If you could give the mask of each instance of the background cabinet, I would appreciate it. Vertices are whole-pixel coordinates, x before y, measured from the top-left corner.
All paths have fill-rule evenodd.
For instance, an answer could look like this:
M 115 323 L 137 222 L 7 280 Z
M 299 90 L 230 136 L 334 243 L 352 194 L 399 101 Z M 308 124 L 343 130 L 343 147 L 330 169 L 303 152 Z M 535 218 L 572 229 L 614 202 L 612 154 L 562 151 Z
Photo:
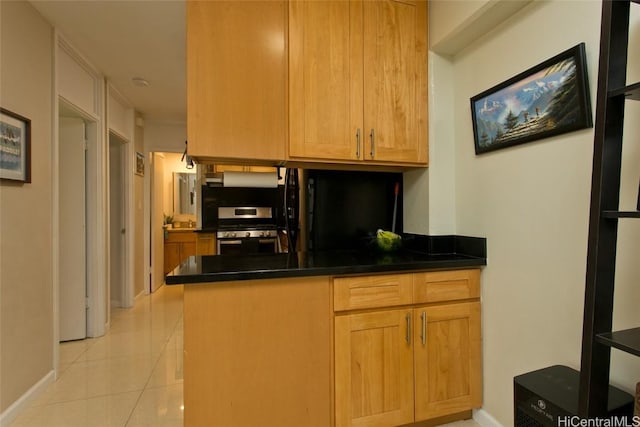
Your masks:
M 200 256 L 207 255 L 214 255 L 216 252 L 216 237 L 215 233 L 194 233 L 197 235 L 196 246 L 196 255 Z
M 171 231 L 167 233 L 164 244 L 164 274 L 166 275 L 178 266 L 183 260 L 192 255 L 196 255 L 197 247 L 197 236 L 192 230 L 184 231 Z
M 187 6 L 187 117 L 188 151 L 191 156 L 202 159 L 211 158 L 273 160 L 284 160 L 285 154 L 287 113 L 286 104 L 286 71 L 287 58 L 286 45 L 287 11 L 285 1 L 210 1 L 188 1 Z
M 316 2 L 294 1 L 289 2 L 289 52 L 290 134 L 289 155 L 293 158 L 380 162 L 426 164 L 428 152 L 427 139 L 427 7 L 424 1 L 387 1 Z

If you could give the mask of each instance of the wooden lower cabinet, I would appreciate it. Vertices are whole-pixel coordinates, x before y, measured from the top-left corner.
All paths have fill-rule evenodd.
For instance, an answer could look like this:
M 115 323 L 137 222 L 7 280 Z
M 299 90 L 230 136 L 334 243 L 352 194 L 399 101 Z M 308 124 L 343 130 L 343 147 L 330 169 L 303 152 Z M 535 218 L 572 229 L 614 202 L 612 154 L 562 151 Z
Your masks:
M 332 425 L 332 331 L 331 292 L 328 277 L 275 279 L 236 281 L 221 283 L 184 285 L 184 426 L 267 427 L 300 426 L 309 427 L 327 427 Z
M 481 339 L 480 302 L 470 302 L 426 307 L 414 309 L 413 316 L 415 326 L 414 331 L 415 401 L 415 421 L 440 417 L 460 412 L 481 406 L 482 394 L 481 369 Z
M 215 233 L 197 233 L 196 255 L 200 256 L 207 255 L 215 255 L 216 251 L 216 237 Z
M 164 273 L 167 274 L 177 267 L 181 262 L 190 256 L 197 254 L 197 237 L 195 232 L 191 230 L 176 230 L 174 231 L 169 231 L 164 243 Z
M 184 288 L 184 426 L 276 427 L 289 426 L 320 427 L 393 427 L 427 420 L 433 422 L 466 418 L 472 409 L 481 407 L 481 341 L 479 287 L 479 270 L 458 270 L 447 275 L 442 272 L 410 273 L 337 278 L 317 277 L 235 281 L 207 284 L 186 284 Z M 440 291 L 447 282 L 458 291 Z M 373 288 L 379 288 L 382 298 L 373 294 Z M 386 300 L 390 307 L 377 307 Z M 452 300 L 441 301 L 445 294 Z M 364 300 L 374 305 L 368 308 Z
M 413 391 L 413 348 L 410 330 L 411 310 L 387 310 L 378 312 L 340 316 L 335 318 L 335 360 L 336 396 L 336 426 L 395 426 L 412 422 L 414 418 Z
M 447 292 L 452 300 L 425 305 L 420 296 L 413 303 L 405 298 L 396 298 L 400 307 L 378 308 L 379 298 L 373 297 L 368 286 L 365 299 L 372 301 L 372 311 L 366 311 L 360 298 L 357 312 L 344 311 L 336 313 L 334 320 L 335 348 L 335 413 L 336 427 L 388 427 L 444 417 L 461 416 L 482 405 L 481 356 L 481 333 L 479 288 L 475 285 L 479 278 L 479 270 L 460 271 L 376 276 L 334 279 L 334 303 L 337 311 L 345 305 L 337 302 L 352 300 L 344 298 L 344 286 L 359 290 L 368 284 L 393 283 L 399 284 L 399 288 L 394 294 L 405 294 L 405 288 L 423 289 L 426 285 L 439 289 L 445 282 L 456 288 L 458 292 Z M 389 286 L 379 286 L 384 295 L 389 294 Z

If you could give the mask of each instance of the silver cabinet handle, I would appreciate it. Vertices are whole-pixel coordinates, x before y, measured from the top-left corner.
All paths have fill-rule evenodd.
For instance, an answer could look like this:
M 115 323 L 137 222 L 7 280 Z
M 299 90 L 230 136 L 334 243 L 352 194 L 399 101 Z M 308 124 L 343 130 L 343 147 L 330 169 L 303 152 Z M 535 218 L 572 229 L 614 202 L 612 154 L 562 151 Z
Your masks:
M 375 155 L 375 133 L 373 128 L 372 127 L 370 134 L 370 139 L 371 143 L 370 152 L 371 159 L 373 159 Z
M 358 160 L 360 157 L 360 145 L 361 133 L 361 129 L 359 128 L 357 128 L 356 137 L 357 146 L 356 147 L 356 154 Z
M 406 317 L 406 326 L 407 324 L 406 333 L 406 340 L 407 344 L 410 344 L 411 342 L 411 313 L 407 313 L 405 319 Z
M 421 341 L 423 346 L 426 345 L 426 328 L 427 324 L 426 320 L 427 320 L 426 312 L 423 311 L 421 314 L 421 321 L 422 325 L 421 336 Z

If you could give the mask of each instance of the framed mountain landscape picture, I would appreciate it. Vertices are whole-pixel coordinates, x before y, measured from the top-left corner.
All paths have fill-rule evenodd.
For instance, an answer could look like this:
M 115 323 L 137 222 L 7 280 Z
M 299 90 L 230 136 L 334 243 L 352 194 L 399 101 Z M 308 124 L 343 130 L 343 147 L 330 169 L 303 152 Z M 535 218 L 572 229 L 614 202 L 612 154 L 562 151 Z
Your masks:
M 585 44 L 581 43 L 537 65 L 502 83 L 471 98 L 471 106 L 475 147 L 475 153 L 479 154 L 593 126 L 585 56 Z

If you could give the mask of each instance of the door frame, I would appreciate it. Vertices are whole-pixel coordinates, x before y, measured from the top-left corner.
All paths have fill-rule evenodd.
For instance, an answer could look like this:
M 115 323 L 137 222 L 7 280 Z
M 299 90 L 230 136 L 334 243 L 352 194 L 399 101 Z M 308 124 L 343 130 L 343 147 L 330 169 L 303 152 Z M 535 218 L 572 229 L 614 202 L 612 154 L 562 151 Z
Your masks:
M 123 260 L 124 264 L 123 307 L 132 307 L 134 303 L 134 275 L 133 260 L 135 249 L 135 243 L 134 180 L 134 161 L 135 157 L 134 136 L 134 125 L 135 113 L 128 100 L 107 80 L 106 85 L 106 119 L 107 127 L 105 135 L 107 151 L 110 133 L 125 142 L 123 164 L 124 211 L 125 215 L 124 221 L 125 239 Z M 110 228 L 111 220 L 109 214 L 110 210 L 109 193 L 107 188 L 107 238 Z M 110 286 L 106 286 L 107 316 L 110 323 L 110 298 L 109 294 Z M 109 157 L 107 153 L 106 157 L 107 165 L 105 173 L 109 174 Z M 107 284 L 110 284 L 110 269 L 107 269 Z M 110 266 L 110 250 L 106 255 Z M 111 182 L 107 174 L 107 183 Z M 110 240 L 107 245 L 110 249 Z
M 88 262 L 87 249 L 88 245 L 87 188 L 87 163 L 88 131 L 95 123 L 84 117 L 60 98 L 59 103 L 60 109 L 57 121 L 59 142 L 57 151 L 59 168 L 58 181 L 58 197 L 63 198 L 70 203 L 71 209 L 59 203 L 58 210 L 60 214 L 56 223 L 59 238 L 56 248 L 59 252 L 59 275 L 61 285 L 58 290 L 59 294 L 58 305 L 60 311 L 58 320 L 59 340 L 70 340 L 83 339 L 88 336 L 88 309 L 87 305 L 88 285 Z M 60 132 L 77 125 L 82 125 L 82 135 L 73 131 L 73 138 L 69 139 L 69 134 L 60 139 Z M 67 220 L 79 214 L 80 204 L 83 216 L 73 218 L 72 226 L 68 223 L 63 227 Z M 80 188 L 69 189 L 69 185 L 82 187 L 81 196 L 75 194 Z M 63 212 L 70 217 L 65 220 L 62 216 Z M 63 282 L 61 278 L 70 279 L 70 283 Z M 79 324 L 81 310 L 83 323 Z M 69 163 L 63 156 L 70 156 Z M 82 202 L 76 198 L 82 196 Z M 65 254 L 69 249 L 72 254 Z M 81 160 L 75 156 L 82 156 Z
M 59 220 L 60 216 L 59 173 L 59 128 L 60 102 L 76 116 L 85 120 L 87 143 L 86 167 L 87 209 L 87 302 L 88 306 L 87 321 L 87 337 L 96 337 L 104 335 L 106 327 L 106 308 L 104 304 L 107 266 L 107 231 L 105 214 L 107 191 L 105 177 L 106 158 L 104 115 L 104 103 L 105 85 L 103 76 L 81 55 L 64 38 L 58 31 L 54 29 L 53 46 L 53 68 L 54 72 L 52 106 L 52 202 L 51 206 L 53 247 L 51 252 L 53 270 L 52 274 L 53 350 L 53 368 L 57 377 L 59 361 L 59 338 L 60 260 L 59 245 L 60 239 Z M 78 73 L 82 75 L 85 85 L 74 91 L 68 91 L 69 87 L 60 80 L 74 78 Z
M 111 174 L 111 164 L 112 158 L 111 153 L 112 145 L 112 141 L 118 144 L 117 151 L 118 162 L 120 163 L 119 171 L 122 173 L 121 185 L 120 190 L 124 193 L 120 196 L 122 205 L 121 208 L 122 217 L 119 222 L 121 222 L 121 227 L 125 229 L 124 237 L 121 244 L 122 253 L 120 254 L 121 260 L 122 274 L 120 275 L 122 282 L 118 285 L 120 292 L 120 297 L 117 301 L 120 307 L 131 307 L 133 304 L 133 291 L 132 282 L 128 277 L 132 269 L 131 260 L 131 252 L 129 246 L 133 229 L 128 222 L 129 212 L 131 209 L 129 197 L 131 190 L 127 185 L 127 178 L 128 174 L 126 169 L 129 156 L 129 150 L 131 143 L 123 138 L 115 132 L 110 130 L 108 133 L 109 153 L 109 174 Z M 111 295 L 112 285 L 111 281 L 114 277 L 111 277 L 113 259 L 111 259 L 112 247 L 115 243 L 110 240 L 109 245 L 110 249 L 109 254 L 109 282 L 107 291 L 109 306 L 113 305 L 114 300 Z M 111 239 L 115 219 L 111 217 L 111 203 L 113 196 L 113 190 L 111 187 L 111 176 L 109 176 L 109 238 Z

